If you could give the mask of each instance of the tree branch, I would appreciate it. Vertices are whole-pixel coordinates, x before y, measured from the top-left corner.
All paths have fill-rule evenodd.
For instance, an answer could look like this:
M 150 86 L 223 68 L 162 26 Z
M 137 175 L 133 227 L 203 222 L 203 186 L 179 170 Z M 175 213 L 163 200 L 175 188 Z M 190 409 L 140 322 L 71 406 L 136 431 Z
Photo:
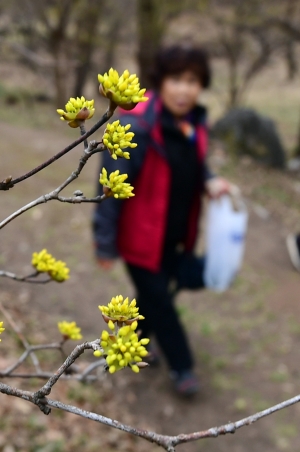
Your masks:
M 7 375 L 1 372 L 0 373 L 0 377 L 5 378 L 11 378 L 34 379 L 48 379 L 54 374 L 51 372 L 47 372 L 41 371 L 41 372 L 34 373 L 36 372 L 29 373 L 31 372 L 25 373 L 10 373 Z M 61 375 L 60 379 L 63 380 L 73 380 L 83 382 L 81 381 L 86 381 L 93 382 L 100 379 L 95 375 L 88 375 L 84 377 L 81 373 L 77 374 L 71 373 L 73 374 Z
M 272 18 L 271 18 L 266 21 L 267 25 L 276 26 L 280 28 L 283 31 L 287 33 L 294 39 L 297 41 L 300 41 L 300 27 L 294 25 L 291 20 L 274 17 Z
M 174 452 L 177 445 L 194 441 L 206 438 L 213 438 L 230 433 L 233 434 L 238 429 L 252 424 L 258 420 L 297 403 L 300 401 L 300 394 L 292 398 L 259 412 L 235 422 L 231 422 L 218 427 L 214 427 L 206 430 L 191 433 L 172 436 L 165 435 L 150 431 L 138 429 L 93 412 L 83 410 L 72 405 L 68 405 L 58 401 L 49 399 L 45 397 L 46 393 L 52 390 L 49 385 L 51 378 L 45 386 L 35 393 L 25 391 L 0 383 L 0 392 L 9 395 L 21 398 L 37 405 L 45 414 L 49 414 L 51 410 L 50 407 L 59 409 L 94 421 L 131 434 L 156 444 L 169 452 Z M 87 348 L 93 347 L 97 341 L 86 343 L 79 346 L 72 352 L 74 360 Z
M 25 282 L 35 284 L 44 284 L 54 280 L 51 278 L 44 279 L 42 280 L 37 280 L 31 278 L 35 278 L 42 273 L 38 272 L 37 272 L 33 274 L 25 276 L 18 276 L 15 274 L 14 273 L 0 270 L 0 277 L 7 277 L 16 281 L 21 282 Z
M 7 377 L 14 378 L 12 377 L 31 378 L 46 378 L 51 379 L 53 376 L 53 372 L 43 372 L 40 367 L 38 359 L 35 354 L 36 351 L 49 350 L 56 350 L 60 351 L 65 359 L 65 356 L 63 346 L 66 340 L 65 338 L 59 342 L 55 342 L 46 344 L 30 345 L 9 313 L 0 302 L 0 310 L 16 334 L 17 334 L 25 349 L 22 355 L 18 358 L 16 362 L 2 371 L 0 371 L 0 377 L 4 378 Z M 59 379 L 62 377 L 65 379 L 75 379 L 80 381 L 91 380 L 96 380 L 98 376 L 90 375 L 93 370 L 100 366 L 105 366 L 105 359 L 101 358 L 90 364 L 80 373 L 75 369 L 69 369 L 69 375 L 60 375 Z M 31 356 L 36 372 L 34 373 L 12 373 L 15 370 L 23 364 L 29 355 Z M 98 341 L 92 344 L 94 349 L 99 349 Z M 67 366 L 64 372 L 68 371 L 68 366 Z M 84 344 L 82 346 L 84 349 Z M 64 363 L 65 367 L 66 363 Z
M 100 338 L 92 342 L 86 342 L 82 344 L 76 346 L 75 348 L 60 367 L 49 379 L 44 386 L 35 393 L 36 397 L 40 398 L 50 394 L 52 387 L 54 386 L 61 376 L 78 358 L 86 349 L 98 350 L 100 346 Z
M 75 193 L 75 197 L 67 198 L 60 197 L 59 193 L 74 180 L 78 177 L 88 160 L 91 156 L 97 152 L 101 152 L 106 149 L 104 145 L 95 141 L 91 141 L 81 157 L 77 169 L 58 187 L 54 190 L 47 194 L 43 195 L 19 209 L 12 214 L 1 222 L 0 223 L 0 229 L 1 229 L 14 219 L 37 205 L 45 203 L 52 200 L 57 200 L 63 202 L 75 203 L 88 202 L 97 202 L 99 203 L 106 199 L 106 195 L 99 196 L 92 198 L 85 198 L 82 192 L 79 192 L 79 196 Z
M 190 442 L 206 438 L 215 438 L 221 435 L 225 435 L 229 433 L 233 434 L 240 428 L 250 425 L 259 420 L 276 412 L 300 402 L 300 394 L 292 398 L 259 412 L 235 422 L 231 422 L 217 427 L 213 427 L 206 430 L 171 436 L 156 433 L 151 431 L 143 430 L 127 425 L 99 414 L 84 410 L 72 405 L 68 405 L 59 401 L 48 399 L 46 396 L 50 394 L 53 387 L 60 378 L 67 379 L 74 378 L 80 381 L 87 380 L 95 380 L 96 376 L 89 374 L 97 367 L 104 364 L 105 360 L 103 358 L 91 364 L 80 374 L 74 377 L 66 374 L 71 365 L 83 354 L 85 350 L 100 350 L 100 339 L 77 345 L 54 374 L 51 374 L 48 380 L 38 391 L 34 392 L 25 391 L 0 383 L 0 392 L 4 394 L 21 398 L 30 402 L 38 406 L 43 413 L 48 415 L 51 411 L 52 407 L 66 411 L 74 414 L 137 436 L 154 443 L 166 450 L 170 452 L 175 452 L 175 447 L 181 444 Z M 28 356 L 38 350 L 51 349 L 57 349 L 62 350 L 63 343 L 52 343 L 41 345 L 30 346 L 24 337 L 20 336 L 26 350 L 18 360 L 16 364 L 8 368 L 4 371 L 0 373 L 1 377 L 15 377 L 28 378 L 32 377 L 47 378 L 48 373 L 40 370 L 36 373 L 27 374 L 25 373 L 12 373 L 17 367 L 23 363 Z M 0 303 L 0 308 L 12 325 L 16 331 L 17 327 L 13 321 Z
M 51 164 L 66 154 L 85 140 L 99 129 L 104 123 L 108 121 L 111 116 L 113 115 L 114 111 L 110 104 L 107 110 L 100 120 L 87 132 L 65 148 L 43 163 L 27 173 L 23 175 L 18 178 L 14 179 L 10 176 L 4 179 L 0 184 L 0 190 L 8 190 L 14 186 L 22 181 L 31 177 Z M 46 201 L 40 200 L 39 204 Z
M 172 444 L 175 446 L 179 444 L 185 443 L 205 438 L 213 438 L 230 433 L 233 434 L 237 430 L 242 427 L 251 425 L 258 420 L 263 418 L 276 412 L 300 402 L 300 393 L 299 395 L 278 404 L 259 412 L 235 422 L 231 422 L 227 424 L 221 426 L 208 429 L 208 430 L 196 432 L 188 434 L 181 434 L 174 437 Z
M 4 307 L 2 303 L 0 301 L 0 309 L 3 315 L 19 338 L 23 345 L 26 351 L 25 353 L 26 353 L 31 349 L 30 345 L 18 326 L 14 321 L 10 314 Z M 40 366 L 39 361 L 35 354 L 31 352 L 31 356 L 32 362 L 35 368 L 36 372 L 40 372 L 41 370 Z M 14 366 L 12 370 L 13 370 L 18 366 Z

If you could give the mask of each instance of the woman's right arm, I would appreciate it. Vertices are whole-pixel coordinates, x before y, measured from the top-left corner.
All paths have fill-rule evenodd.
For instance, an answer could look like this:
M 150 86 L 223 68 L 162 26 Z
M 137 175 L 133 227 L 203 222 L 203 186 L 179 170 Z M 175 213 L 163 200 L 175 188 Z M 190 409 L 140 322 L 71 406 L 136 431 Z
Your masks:
M 96 256 L 101 267 L 105 269 L 110 269 L 112 261 L 118 257 L 117 242 L 118 223 L 123 201 L 114 198 L 110 198 L 96 205 L 93 218 L 93 230 Z M 118 169 L 121 174 L 128 173 L 128 182 L 134 185 L 134 181 L 139 173 L 146 151 L 148 142 L 146 133 L 142 130 L 135 131 L 136 127 L 133 127 L 134 136 L 132 141 L 138 143 L 137 147 L 130 150 L 130 159 L 119 158 L 115 161 L 106 150 L 102 155 L 102 159 L 100 172 L 104 166 L 109 174 Z M 103 194 L 102 185 L 98 183 L 98 194 Z

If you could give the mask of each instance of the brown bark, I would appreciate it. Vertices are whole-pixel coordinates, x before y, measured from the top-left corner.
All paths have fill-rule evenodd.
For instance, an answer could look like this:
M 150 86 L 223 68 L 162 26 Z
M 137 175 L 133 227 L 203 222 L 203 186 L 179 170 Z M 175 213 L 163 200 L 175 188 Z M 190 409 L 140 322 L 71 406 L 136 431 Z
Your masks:
M 66 101 L 67 95 L 67 72 L 68 68 L 66 62 L 66 56 L 64 50 L 64 44 L 66 37 L 66 30 L 70 17 L 72 6 L 72 0 L 66 0 L 58 6 L 59 10 L 59 19 L 56 27 L 53 28 L 49 27 L 49 50 L 53 57 L 55 63 L 54 70 L 55 96 L 55 105 L 60 109 L 62 104 Z
M 148 88 L 151 87 L 151 71 L 156 53 L 161 41 L 163 33 L 163 29 L 160 18 L 160 8 L 157 0 L 139 0 L 137 4 L 138 35 L 138 50 L 137 57 L 139 65 L 141 86 Z
M 77 43 L 75 44 L 77 47 L 76 51 L 78 64 L 75 70 L 75 79 L 73 93 L 76 97 L 80 97 L 82 95 L 84 88 L 91 66 L 93 53 L 97 42 L 96 38 L 97 32 L 97 28 L 102 11 L 101 1 L 95 0 L 90 0 L 86 5 L 81 15 L 78 19 L 78 24 Z

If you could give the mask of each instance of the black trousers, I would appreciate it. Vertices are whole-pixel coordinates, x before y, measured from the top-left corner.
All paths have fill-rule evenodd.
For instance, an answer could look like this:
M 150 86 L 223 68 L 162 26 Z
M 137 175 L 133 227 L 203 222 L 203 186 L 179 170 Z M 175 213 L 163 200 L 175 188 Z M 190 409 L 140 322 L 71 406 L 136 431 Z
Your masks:
M 166 358 L 170 368 L 177 371 L 187 370 L 193 368 L 193 359 L 185 332 L 179 318 L 174 305 L 174 298 L 177 292 L 181 289 L 199 289 L 204 287 L 203 275 L 204 269 L 204 258 L 196 256 L 190 253 L 181 253 L 174 250 L 170 250 L 164 253 L 161 269 L 158 273 L 154 273 L 146 269 L 127 263 L 126 263 L 129 273 L 137 292 L 137 303 L 139 307 L 140 314 L 145 315 L 145 320 L 142 320 L 139 325 L 141 327 L 143 336 L 148 337 L 152 334 L 154 334 L 159 345 Z

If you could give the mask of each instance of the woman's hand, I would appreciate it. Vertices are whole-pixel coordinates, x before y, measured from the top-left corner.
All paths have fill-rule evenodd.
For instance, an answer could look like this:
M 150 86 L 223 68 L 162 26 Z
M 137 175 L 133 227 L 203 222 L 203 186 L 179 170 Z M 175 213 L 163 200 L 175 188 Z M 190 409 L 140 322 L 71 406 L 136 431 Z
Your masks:
M 237 194 L 237 191 L 239 191 L 238 187 L 232 184 L 227 180 L 220 177 L 214 177 L 205 182 L 205 190 L 208 196 L 213 199 L 217 199 L 221 197 L 222 195 L 227 194 Z
M 98 258 L 97 263 L 98 261 L 98 264 L 103 270 L 108 271 L 112 269 L 114 263 L 114 259 L 108 259 Z

